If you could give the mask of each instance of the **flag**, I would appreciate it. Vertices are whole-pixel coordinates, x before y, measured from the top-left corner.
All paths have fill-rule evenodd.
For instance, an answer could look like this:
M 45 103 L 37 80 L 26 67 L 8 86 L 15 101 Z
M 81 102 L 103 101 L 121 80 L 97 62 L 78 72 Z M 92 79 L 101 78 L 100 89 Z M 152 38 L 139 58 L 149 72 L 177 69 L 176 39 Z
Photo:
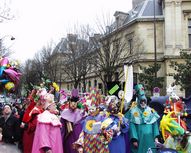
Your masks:
M 130 103 L 131 99 L 132 101 L 133 93 L 133 66 L 131 65 L 127 66 L 129 65 L 124 65 L 125 80 L 124 96 L 124 98 L 127 103 Z

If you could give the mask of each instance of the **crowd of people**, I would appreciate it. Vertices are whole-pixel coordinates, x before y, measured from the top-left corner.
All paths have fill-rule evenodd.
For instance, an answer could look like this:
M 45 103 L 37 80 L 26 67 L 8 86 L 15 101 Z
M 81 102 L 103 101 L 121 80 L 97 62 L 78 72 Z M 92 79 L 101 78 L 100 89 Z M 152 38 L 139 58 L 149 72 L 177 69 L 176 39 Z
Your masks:
M 0 151 L 1 152 L 3 146 L 8 145 L 8 147 L 12 146 L 13 148 L 12 152 L 35 153 L 144 153 L 151 152 L 153 153 L 160 149 L 172 153 L 178 152 L 185 153 L 191 153 L 191 138 L 190 133 L 175 120 L 176 112 L 170 111 L 165 114 L 161 121 L 160 117 L 155 110 L 149 107 L 147 98 L 144 92 L 144 87 L 140 84 L 135 85 L 135 98 L 126 110 L 121 104 L 122 99 L 120 99 L 116 96 L 112 95 L 104 97 L 94 89 L 89 94 L 87 97 L 80 97 L 77 93 L 67 96 L 66 100 L 61 104 L 55 101 L 55 93 L 44 88 L 34 89 L 30 93 L 26 98 L 24 102 L 19 105 L 12 105 L 8 103 L 4 104 L 0 121 L 0 136 L 1 140 Z M 159 125 L 162 121 L 163 125 Z

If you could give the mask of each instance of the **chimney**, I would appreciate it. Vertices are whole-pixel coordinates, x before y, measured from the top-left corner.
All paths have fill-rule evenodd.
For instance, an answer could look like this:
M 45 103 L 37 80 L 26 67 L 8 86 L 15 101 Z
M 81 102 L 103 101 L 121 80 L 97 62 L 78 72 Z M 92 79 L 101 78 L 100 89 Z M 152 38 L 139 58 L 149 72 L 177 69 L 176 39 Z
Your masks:
M 116 28 L 118 28 L 123 25 L 123 23 L 128 15 L 128 13 L 125 13 L 120 11 L 116 11 L 114 14 L 115 19 L 116 23 Z

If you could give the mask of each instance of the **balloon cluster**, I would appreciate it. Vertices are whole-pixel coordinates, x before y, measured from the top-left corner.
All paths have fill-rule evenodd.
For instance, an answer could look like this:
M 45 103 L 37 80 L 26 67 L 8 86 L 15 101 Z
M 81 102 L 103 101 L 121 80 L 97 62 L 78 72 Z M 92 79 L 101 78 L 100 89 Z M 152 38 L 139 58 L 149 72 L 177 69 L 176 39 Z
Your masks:
M 20 80 L 21 73 L 20 72 L 18 68 L 17 67 L 18 64 L 15 62 L 11 62 L 13 63 L 9 62 L 9 61 L 7 57 L 1 57 L 0 60 L 0 89 L 3 90 L 5 89 L 7 92 L 11 92 L 14 91 Z

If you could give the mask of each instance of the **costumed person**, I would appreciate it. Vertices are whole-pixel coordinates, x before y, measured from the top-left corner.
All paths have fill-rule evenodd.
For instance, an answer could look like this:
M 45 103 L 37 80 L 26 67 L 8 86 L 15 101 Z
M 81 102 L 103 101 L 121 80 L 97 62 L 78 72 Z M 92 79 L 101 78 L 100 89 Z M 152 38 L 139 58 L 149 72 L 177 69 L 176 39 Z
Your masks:
M 83 128 L 78 140 L 73 144 L 73 147 L 80 153 L 109 153 L 109 149 L 108 144 L 112 139 L 113 132 L 111 131 L 113 130 L 106 130 L 104 126 L 101 125 L 101 124 L 105 117 L 105 115 L 99 113 L 99 110 L 98 105 L 95 104 L 97 103 L 96 99 L 90 99 L 92 100 L 88 100 L 86 103 L 88 106 L 88 112 L 89 114 L 85 119 L 82 124 L 83 126 Z
M 156 147 L 155 146 L 155 141 L 158 142 L 159 130 L 157 121 L 159 118 L 159 116 L 156 111 L 147 105 L 147 99 L 145 95 L 144 89 L 142 85 L 143 84 L 137 84 L 135 87 L 135 91 L 137 95 L 137 102 L 134 102 L 129 110 L 125 115 L 125 117 L 129 119 L 129 135 L 130 139 L 131 151 L 133 153 L 147 153 L 148 148 Z M 155 152 L 154 149 L 153 152 Z
M 177 124 L 176 118 L 173 117 L 173 114 L 176 112 L 170 112 L 166 115 L 163 115 L 162 120 L 160 122 L 160 130 L 161 128 L 163 138 L 165 142 L 164 143 L 164 147 L 166 148 L 170 148 L 175 150 L 179 152 L 177 153 L 190 153 L 191 149 L 191 136 L 190 132 L 186 132 L 183 127 L 182 128 L 178 122 Z
M 39 98 L 35 101 L 35 105 L 31 110 L 30 106 L 32 105 L 29 106 L 29 110 L 27 110 L 25 116 L 28 115 L 27 120 L 23 120 L 23 121 L 20 126 L 20 127 L 24 129 L 23 136 L 23 152 L 26 153 L 31 153 L 32 151 L 33 141 L 36 128 L 37 120 L 37 116 L 43 112 L 43 100 L 44 102 L 43 96 L 47 93 L 45 88 L 41 88 L 43 89 L 39 89 L 36 94 Z M 31 102 L 33 106 L 34 99 L 31 99 Z
M 182 128 L 184 128 L 185 131 L 187 131 L 187 126 L 185 121 L 183 120 L 186 119 L 186 118 L 188 114 L 186 111 L 186 109 L 187 109 L 185 104 L 182 100 L 175 92 L 175 87 L 177 86 L 172 86 L 170 84 L 166 91 L 168 96 L 170 97 L 166 100 L 164 111 L 164 114 L 168 114 L 170 112 L 174 112 L 174 113 L 170 115 L 175 118 L 176 118 L 176 122 L 179 123 Z
M 126 150 L 125 133 L 127 133 L 129 128 L 128 120 L 119 112 L 119 101 L 117 97 L 115 96 L 111 96 L 110 101 L 108 103 L 108 111 L 109 115 L 108 115 L 106 120 L 104 121 L 108 123 L 109 123 L 106 129 L 112 129 L 113 131 L 113 135 L 112 140 L 109 144 L 109 152 L 112 153 L 124 153 L 128 152 Z
M 63 153 L 62 141 L 61 134 L 61 123 L 57 115 L 58 111 L 56 107 L 56 105 L 54 101 L 54 95 L 52 94 L 46 93 L 48 94 L 44 95 L 44 112 L 38 115 L 36 128 L 35 133 L 32 150 L 32 153 Z
M 82 128 L 81 122 L 84 116 L 83 110 L 77 108 L 79 98 L 77 97 L 72 97 L 68 100 L 69 102 L 69 108 L 64 109 L 61 113 L 61 118 L 62 128 L 61 128 L 63 147 L 65 153 L 77 153 L 77 152 L 72 146 L 72 144 L 78 139 L 80 132 L 81 134 Z

